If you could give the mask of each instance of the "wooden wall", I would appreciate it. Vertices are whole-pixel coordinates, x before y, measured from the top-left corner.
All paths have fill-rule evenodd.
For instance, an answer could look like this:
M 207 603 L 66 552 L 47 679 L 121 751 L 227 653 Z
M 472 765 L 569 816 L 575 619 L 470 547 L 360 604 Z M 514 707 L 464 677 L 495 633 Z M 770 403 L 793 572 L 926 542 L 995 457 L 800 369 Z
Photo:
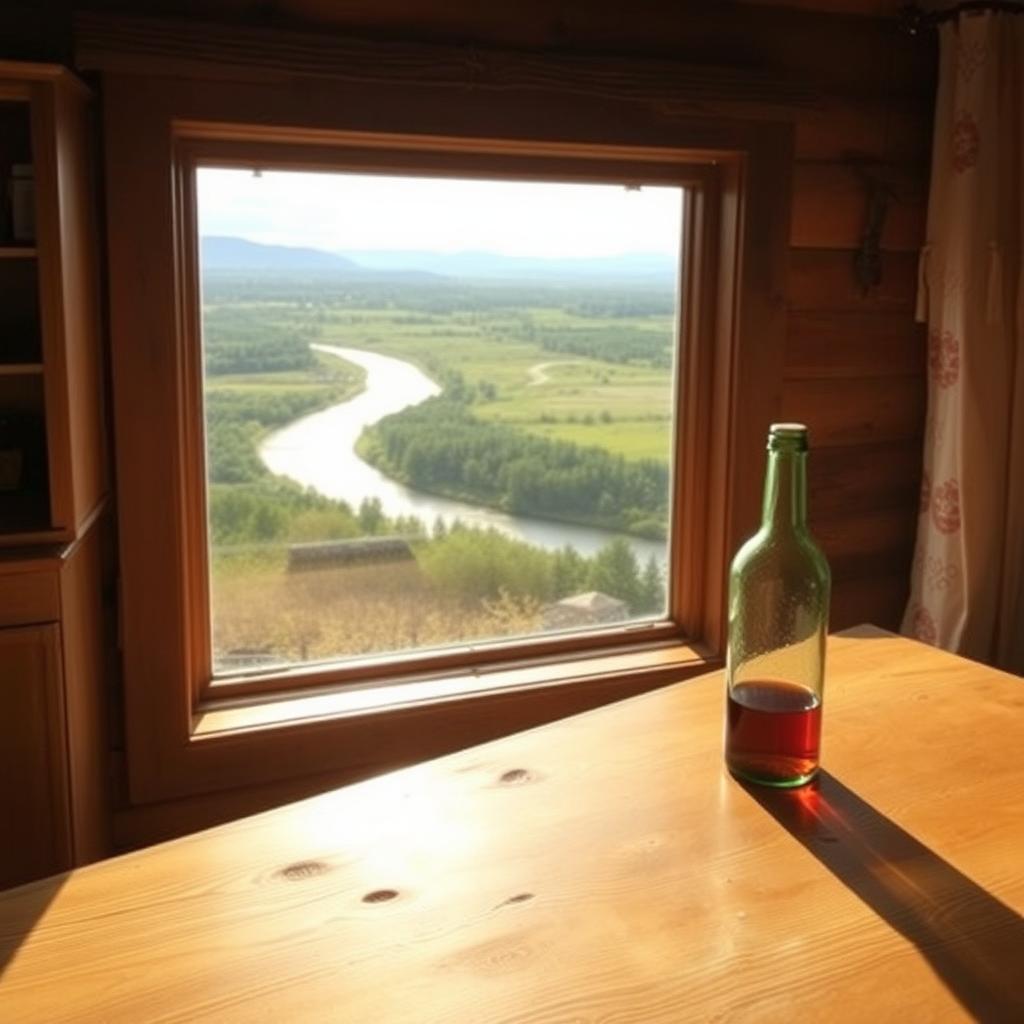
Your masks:
M 863 19 L 813 13 L 807 33 L 818 33 L 818 59 L 842 69 L 819 76 L 824 103 L 818 112 L 797 115 L 797 160 L 790 254 L 788 340 L 782 412 L 785 418 L 806 421 L 812 430 L 810 506 L 813 529 L 825 547 L 833 570 L 833 629 L 867 621 L 896 630 L 907 595 L 916 524 L 925 405 L 925 333 L 914 321 L 917 257 L 924 235 L 934 87 L 934 38 L 906 36 L 896 17 L 902 0 L 793 0 L 793 6 L 878 16 Z M 868 177 L 877 180 L 891 195 L 882 237 L 881 282 L 865 293 L 857 284 L 851 268 L 866 223 Z M 809 81 L 816 80 L 810 57 L 799 58 Z
M 825 548 L 833 570 L 833 629 L 867 621 L 892 629 L 898 628 L 907 594 L 916 525 L 925 405 L 925 331 L 914 319 L 918 251 L 923 241 L 930 151 L 930 80 L 923 78 L 875 95 L 847 89 L 830 96 L 830 112 L 798 119 L 796 181 L 791 232 L 788 333 L 782 413 L 785 418 L 807 422 L 811 428 L 810 507 L 813 529 Z M 864 292 L 853 275 L 854 256 L 864 227 L 867 202 L 865 174 L 876 178 L 892 193 L 882 238 L 881 282 Z
M 778 72 L 815 89 L 821 99 L 818 108 L 795 110 L 797 151 L 788 297 L 790 333 L 781 416 L 807 422 L 812 428 L 811 510 L 814 529 L 823 542 L 834 569 L 834 628 L 868 620 L 893 629 L 899 623 L 913 543 L 925 396 L 923 333 L 913 320 L 917 251 L 923 240 L 934 77 L 935 39 L 930 35 L 908 36 L 897 21 L 900 0 L 756 0 L 669 4 L 649 0 L 519 0 L 514 4 L 482 4 L 469 0 L 260 0 L 78 0 L 66 6 L 66 18 L 43 18 L 30 0 L 14 0 L 3 55 L 64 58 L 72 32 L 69 18 L 77 10 L 189 15 L 231 23 L 310 28 L 389 38 L 665 58 Z M 893 194 L 882 240 L 882 282 L 863 295 L 851 270 L 867 214 L 866 174 L 879 179 Z
M 81 0 L 72 6 L 87 9 L 200 15 L 220 21 L 293 27 L 327 26 L 339 32 L 404 39 L 666 58 L 775 71 L 814 88 L 821 100 L 815 108 L 795 111 L 797 153 L 786 300 L 789 312 L 785 375 L 780 417 L 807 421 L 812 429 L 812 525 L 826 548 L 834 570 L 833 627 L 868 621 L 895 629 L 905 599 L 916 515 L 924 405 L 924 340 L 913 318 L 917 250 L 922 243 L 934 77 L 934 38 L 905 36 L 894 19 L 895 0 L 803 0 L 785 9 L 754 0 L 745 5 L 724 2 L 667 4 L 649 0 L 519 0 L 514 4 L 483 4 L 469 0 L 262 0 Z M 114 827 L 120 847 L 135 846 L 265 808 L 338 783 L 338 778 L 304 780 L 167 804 L 129 808 L 123 794 Z M 892 191 L 890 208 L 882 238 L 882 281 L 864 295 L 855 282 L 852 267 L 867 213 L 865 174 L 874 175 Z M 52 20 L 47 38 L 37 17 L 20 43 L 10 34 L 0 46 L 8 56 L 63 60 L 71 30 L 68 21 Z
M 189 13 L 231 22 L 301 28 L 328 26 L 338 32 L 394 38 L 671 59 L 771 71 L 815 89 L 820 101 L 813 110 L 795 109 L 797 152 L 788 291 L 789 334 L 781 417 L 808 422 L 812 430 L 811 516 L 834 570 L 833 628 L 865 621 L 896 629 L 902 612 L 913 545 L 925 398 L 923 333 L 913 320 L 917 252 L 923 237 L 934 79 L 934 37 L 907 35 L 896 18 L 899 0 L 797 0 L 776 7 L 765 1 L 666 4 L 652 0 L 519 0 L 514 4 L 481 4 L 465 0 L 346 0 L 273 0 L 256 5 L 244 0 L 88 0 L 89 9 Z M 892 193 L 883 234 L 882 283 L 863 294 L 853 276 L 853 258 L 866 222 L 868 177 Z

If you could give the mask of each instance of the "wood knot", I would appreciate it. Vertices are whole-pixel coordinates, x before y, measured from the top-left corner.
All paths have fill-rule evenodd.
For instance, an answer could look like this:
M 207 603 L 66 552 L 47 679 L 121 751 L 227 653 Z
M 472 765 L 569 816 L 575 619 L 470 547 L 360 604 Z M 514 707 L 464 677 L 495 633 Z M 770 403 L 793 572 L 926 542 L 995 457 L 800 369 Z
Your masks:
M 290 881 L 299 881 L 322 876 L 331 870 L 330 866 L 321 861 L 312 860 L 294 862 L 282 868 L 276 873 L 278 877 Z
M 533 899 L 534 893 L 524 892 L 512 896 L 505 900 L 502 905 L 509 905 L 523 903 Z
M 399 894 L 396 890 L 390 889 L 380 889 L 369 892 L 362 897 L 362 902 L 369 904 L 374 904 L 386 902 L 397 898 Z
M 500 777 L 499 781 L 503 784 L 512 785 L 519 784 L 523 784 L 531 780 L 531 775 L 527 770 L 518 768 L 505 771 Z

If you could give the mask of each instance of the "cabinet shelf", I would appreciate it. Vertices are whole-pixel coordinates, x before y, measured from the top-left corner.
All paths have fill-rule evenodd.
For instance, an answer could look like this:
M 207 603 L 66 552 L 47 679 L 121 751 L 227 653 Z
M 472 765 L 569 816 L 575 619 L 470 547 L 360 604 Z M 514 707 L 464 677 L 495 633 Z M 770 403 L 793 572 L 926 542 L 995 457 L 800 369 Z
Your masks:
M 43 364 L 36 362 L 22 362 L 4 363 L 0 362 L 0 376 L 16 376 L 42 374 L 44 369 Z
M 95 204 L 91 188 L 90 93 L 64 69 L 0 61 L 0 177 L 13 184 L 16 169 L 30 165 L 36 230 L 25 217 L 19 228 L 11 194 L 0 243 L 0 421 L 5 421 L 6 475 L 17 490 L 0 492 L 0 550 L 18 543 L 51 543 L 56 538 L 75 540 L 107 489 L 103 454 L 102 399 L 103 374 L 99 343 L 99 307 L 97 302 Z
M 9 540 L 16 536 L 50 533 L 48 496 L 44 493 L 36 492 L 20 493 L 0 493 L 0 535 Z
M 0 205 L 8 204 L 0 214 L 0 487 L 0 555 L 0 684 L 5 712 L 0 718 L 0 821 L 26 823 L 13 842 L 0 843 L 0 890 L 101 858 L 109 848 L 107 704 L 109 700 L 104 599 L 106 560 L 100 522 L 106 482 L 102 412 L 103 370 L 99 340 L 99 294 L 97 289 L 96 198 L 91 186 L 92 96 L 66 69 L 0 60 Z M 36 230 L 18 226 L 9 186 L 20 165 L 31 165 Z

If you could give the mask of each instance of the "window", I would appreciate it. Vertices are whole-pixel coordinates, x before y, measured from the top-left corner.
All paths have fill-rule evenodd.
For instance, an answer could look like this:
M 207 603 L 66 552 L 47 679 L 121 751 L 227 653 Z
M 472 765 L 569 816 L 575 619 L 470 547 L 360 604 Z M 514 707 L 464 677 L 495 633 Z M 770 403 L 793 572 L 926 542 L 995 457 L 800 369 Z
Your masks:
M 756 518 L 764 425 L 776 414 L 781 375 L 787 236 L 791 131 L 776 124 L 688 118 L 568 93 L 550 107 L 501 90 L 456 102 L 452 91 L 282 82 L 212 82 L 127 75 L 104 80 L 113 385 L 128 780 L 136 804 L 311 778 L 353 778 L 535 724 L 702 671 L 721 652 L 725 569 L 729 554 Z M 599 499 L 588 527 L 653 543 L 658 580 L 645 601 L 601 582 L 591 565 L 565 585 L 474 592 L 457 580 L 447 598 L 470 608 L 447 633 L 410 634 L 416 614 L 372 646 L 327 635 L 357 576 L 404 599 L 442 594 L 441 548 L 476 547 L 477 533 L 433 512 L 416 517 L 356 490 L 326 496 L 301 492 L 304 481 L 276 480 L 262 455 L 294 422 L 358 400 L 365 367 L 312 346 L 341 347 L 409 364 L 443 393 L 372 424 L 354 441 L 387 477 L 442 499 L 546 521 L 551 510 L 515 504 L 548 500 L 528 473 L 517 481 L 440 480 L 434 453 L 409 456 L 409 438 L 422 439 L 418 416 L 443 414 L 475 444 L 512 436 L 530 449 L 571 441 L 574 457 L 594 437 L 662 445 L 654 521 L 643 523 L 645 506 Z M 640 357 L 621 363 L 598 352 L 618 289 L 605 285 L 574 301 L 572 281 L 506 304 L 473 310 L 466 296 L 443 311 L 425 308 L 464 275 L 409 263 L 408 248 L 439 249 L 432 239 L 318 238 L 293 217 L 258 230 L 288 211 L 288 202 L 258 199 L 277 183 L 309 193 L 309 182 L 388 185 L 408 197 L 422 181 L 466 194 L 465 182 L 538 198 L 548 188 L 600 197 L 601 211 L 588 219 L 616 224 L 614 208 L 667 198 L 676 212 L 660 215 L 660 278 L 679 270 L 676 286 L 625 319 Z M 327 296 L 319 285 L 300 299 L 294 276 L 251 272 L 263 245 L 315 250 L 301 259 L 350 260 L 369 271 L 360 286 Z M 511 254 L 602 259 L 610 249 L 544 249 L 524 214 L 527 245 Z M 301 367 L 231 365 L 262 338 L 274 359 L 290 351 Z M 320 617 L 289 622 L 281 588 L 293 587 Z M 243 238 L 250 263 L 230 266 L 212 238 Z M 484 558 L 509 550 L 514 569 L 527 560 L 513 538 L 489 536 Z M 432 366 L 424 364 L 433 329 L 460 343 Z M 625 380 L 642 381 L 648 422 L 617 388 Z M 281 502 L 247 501 L 254 487 L 281 489 Z M 411 303 L 409 282 L 444 283 Z M 272 584 L 266 591 L 250 586 L 245 574 L 264 572 Z M 521 345 L 515 359 L 493 359 L 500 344 Z M 546 552 L 537 577 L 552 580 L 555 556 Z M 387 266 L 380 249 L 403 250 L 400 266 Z M 501 250 L 493 235 L 458 243 Z M 605 594 L 617 621 L 597 622 L 603 600 Z M 396 275 L 403 276 L 401 295 L 381 297 Z M 477 297 L 500 286 L 476 277 Z M 547 212 L 548 234 L 568 234 Z M 552 608 L 577 597 L 562 620 Z M 248 203 L 250 220 L 227 219 Z M 358 345 L 338 335 L 359 329 Z
M 200 166 L 195 171 L 202 332 L 212 676 L 221 679 L 302 664 L 489 645 L 498 657 L 501 640 L 617 630 L 665 621 L 667 609 L 684 189 L 670 184 L 571 182 Z
M 472 668 L 472 689 L 486 689 L 500 665 L 688 638 L 684 607 L 704 552 L 692 550 L 702 511 L 686 463 L 704 410 L 682 408 L 710 368 L 709 338 L 700 339 L 697 317 L 715 280 L 705 257 L 717 172 L 712 164 L 662 150 L 483 143 L 334 134 L 329 139 L 288 141 L 189 124 L 177 136 L 181 382 L 188 409 L 184 490 L 193 683 L 198 700 L 274 694 L 315 685 L 359 686 Z

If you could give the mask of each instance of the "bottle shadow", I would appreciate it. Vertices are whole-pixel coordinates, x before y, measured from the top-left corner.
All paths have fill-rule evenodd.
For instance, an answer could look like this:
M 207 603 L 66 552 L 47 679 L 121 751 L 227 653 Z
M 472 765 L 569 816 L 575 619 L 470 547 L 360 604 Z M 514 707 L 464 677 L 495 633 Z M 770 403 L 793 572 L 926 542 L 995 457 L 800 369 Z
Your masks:
M 778 790 L 743 784 L 748 793 L 808 850 L 814 857 L 879 916 L 918 948 L 937 976 L 966 1010 L 978 1021 L 1024 1021 L 1024 919 L 825 771 L 813 783 L 796 790 Z

